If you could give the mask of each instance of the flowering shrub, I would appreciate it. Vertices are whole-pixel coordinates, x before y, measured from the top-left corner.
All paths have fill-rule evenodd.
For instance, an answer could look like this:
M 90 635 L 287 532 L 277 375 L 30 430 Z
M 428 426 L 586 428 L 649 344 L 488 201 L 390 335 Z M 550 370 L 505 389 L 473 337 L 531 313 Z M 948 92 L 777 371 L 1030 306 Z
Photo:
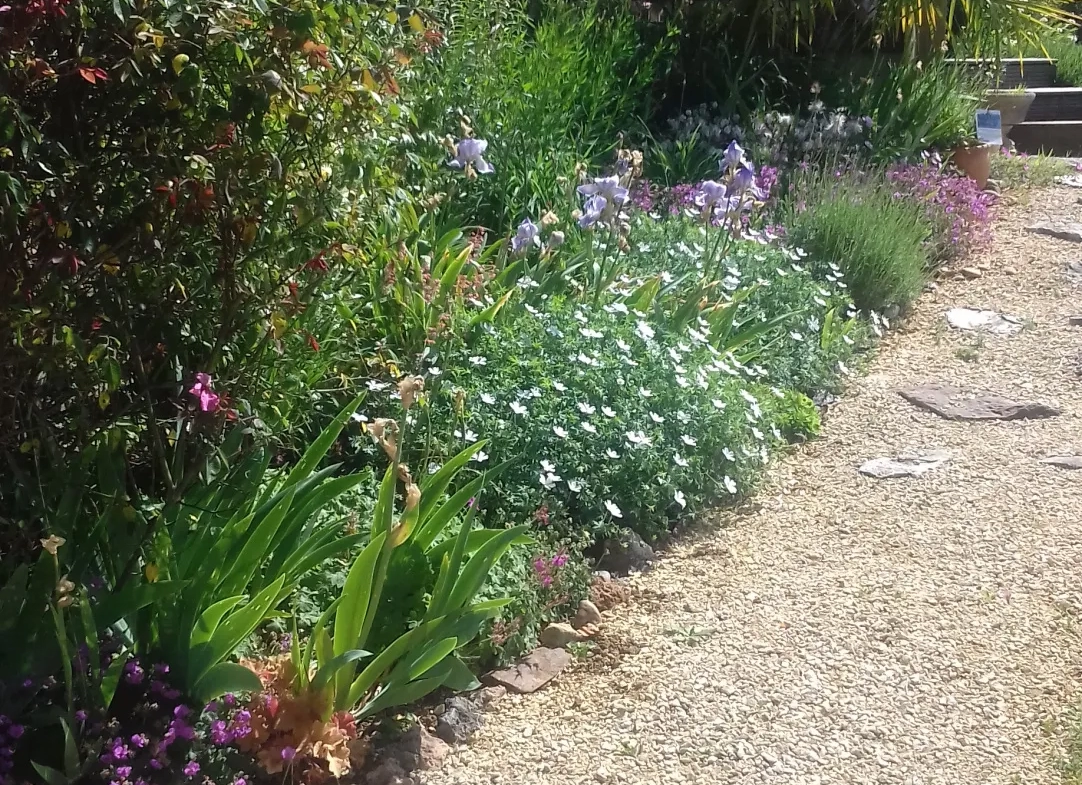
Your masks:
M 886 177 L 895 189 L 894 196 L 898 199 L 912 200 L 923 206 L 925 215 L 933 228 L 931 239 L 933 245 L 931 256 L 937 261 L 954 259 L 965 255 L 986 243 L 990 236 L 989 228 L 996 196 L 979 188 L 974 180 L 944 167 L 938 155 L 928 155 L 918 164 L 900 164 L 886 170 Z

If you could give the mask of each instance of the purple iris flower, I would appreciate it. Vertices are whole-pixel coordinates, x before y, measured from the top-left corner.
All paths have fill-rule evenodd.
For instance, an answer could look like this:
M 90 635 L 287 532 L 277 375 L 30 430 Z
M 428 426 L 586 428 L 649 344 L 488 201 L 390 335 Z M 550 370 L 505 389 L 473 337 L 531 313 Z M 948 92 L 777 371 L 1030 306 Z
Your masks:
M 716 181 L 706 180 L 700 186 L 699 191 L 695 197 L 695 204 L 700 207 L 705 208 L 714 207 L 719 205 L 726 199 L 728 190 L 726 186 Z
M 525 250 L 530 244 L 539 247 L 541 243 L 540 234 L 540 228 L 527 217 L 519 226 L 516 234 L 511 241 L 513 252 L 517 254 Z
M 745 151 L 734 139 L 728 145 L 720 163 L 720 167 L 721 171 L 732 170 L 746 162 Z
M 487 140 L 467 138 L 460 140 L 456 146 L 456 155 L 447 164 L 453 168 L 464 169 L 471 164 L 479 174 L 489 174 L 495 171 L 494 167 L 488 162 L 484 160 L 483 155 L 487 149 Z
M 608 207 L 608 203 L 605 197 L 599 194 L 595 194 L 587 199 L 585 203 L 583 215 L 578 220 L 578 225 L 582 228 L 589 228 L 596 224 Z
M 594 178 L 593 183 L 582 185 L 577 188 L 579 193 L 588 196 L 600 195 L 608 202 L 618 208 L 628 201 L 629 197 L 628 189 L 620 185 L 620 178 L 616 176 Z
M 730 188 L 732 194 L 743 194 L 755 185 L 755 168 L 749 163 L 745 162 L 738 167 L 732 178 Z

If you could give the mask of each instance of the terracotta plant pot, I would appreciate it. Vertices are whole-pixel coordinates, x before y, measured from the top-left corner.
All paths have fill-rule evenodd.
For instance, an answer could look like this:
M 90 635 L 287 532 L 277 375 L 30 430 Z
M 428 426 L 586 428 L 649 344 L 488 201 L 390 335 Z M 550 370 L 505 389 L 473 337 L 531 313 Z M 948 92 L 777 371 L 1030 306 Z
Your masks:
M 971 147 L 958 147 L 953 150 L 951 158 L 955 166 L 963 173 L 971 179 L 975 181 L 980 189 L 985 189 L 990 175 L 991 161 L 991 154 L 996 145 L 980 145 Z
M 1036 96 L 1034 92 L 1028 91 L 1024 92 L 993 90 L 986 92 L 985 103 L 988 109 L 1000 111 L 1001 117 L 1002 134 L 1004 145 L 1008 144 L 1008 135 L 1012 127 L 1023 123 Z

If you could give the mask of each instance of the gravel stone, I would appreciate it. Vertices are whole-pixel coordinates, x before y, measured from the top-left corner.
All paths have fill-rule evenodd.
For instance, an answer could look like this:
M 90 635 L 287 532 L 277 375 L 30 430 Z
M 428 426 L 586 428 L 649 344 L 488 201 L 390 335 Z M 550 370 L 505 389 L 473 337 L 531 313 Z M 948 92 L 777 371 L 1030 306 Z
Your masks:
M 900 395 L 915 406 L 932 412 L 948 420 L 972 421 L 1038 419 L 1059 416 L 1060 410 L 1041 403 L 1023 403 L 1000 396 L 987 394 L 970 396 L 958 388 L 938 383 L 928 383 L 906 387 L 899 391 Z
M 1077 192 L 1054 187 L 1003 209 L 993 244 L 982 255 L 992 268 L 976 282 L 946 282 L 920 299 L 899 329 L 889 332 L 866 377 L 852 379 L 818 438 L 771 463 L 752 514 L 714 513 L 718 524 L 683 537 L 649 574 L 629 578 L 634 600 L 609 610 L 596 651 L 539 695 L 509 696 L 491 709 L 469 747 L 454 750 L 440 770 L 426 774 L 428 785 L 583 785 L 603 768 L 620 785 L 1054 785 L 1063 781 L 1056 762 L 1063 743 L 1046 733 L 1047 719 L 1061 717 L 1076 695 L 1082 660 L 1076 629 L 1081 611 L 1082 483 L 1037 461 L 1082 443 L 1082 391 L 1070 362 L 1082 347 L 1066 317 L 1079 311 L 1078 291 L 1063 285 L 1063 269 L 1075 247 L 1024 231 L 1038 220 L 1072 220 Z M 982 425 L 919 416 L 895 391 L 921 378 L 948 380 L 960 387 L 1055 402 L 1069 414 L 1050 420 L 993 421 Z M 1011 339 L 1009 351 L 984 352 L 980 363 L 967 363 L 954 353 L 972 337 L 944 330 L 944 309 L 976 300 L 1000 312 L 1026 314 L 1035 324 Z M 950 471 L 930 472 L 918 482 L 872 483 L 852 470 L 870 455 L 897 455 L 927 442 L 951 453 Z M 712 629 L 691 644 L 671 632 Z M 1014 277 L 998 271 L 1004 259 L 1019 269 Z M 778 757 L 772 767 L 760 752 Z M 641 648 L 622 648 L 632 638 Z
M 957 329 L 975 331 L 998 335 L 1014 335 L 1022 330 L 1022 323 L 1017 317 L 1001 314 L 995 311 L 966 308 L 952 308 L 947 311 L 946 317 L 949 325 Z
M 1026 231 L 1074 243 L 1082 243 L 1082 223 L 1072 222 L 1055 222 L 1045 221 L 1026 227 Z
M 1057 466 L 1063 468 L 1075 470 L 1082 469 L 1082 456 L 1078 455 L 1064 455 L 1060 456 L 1051 456 L 1040 460 L 1039 463 Z
M 949 452 L 941 451 L 934 451 L 929 453 L 916 455 L 911 454 L 901 455 L 895 458 L 884 457 L 876 458 L 865 462 L 858 468 L 861 474 L 881 479 L 907 477 L 917 477 L 940 466 L 950 458 Z

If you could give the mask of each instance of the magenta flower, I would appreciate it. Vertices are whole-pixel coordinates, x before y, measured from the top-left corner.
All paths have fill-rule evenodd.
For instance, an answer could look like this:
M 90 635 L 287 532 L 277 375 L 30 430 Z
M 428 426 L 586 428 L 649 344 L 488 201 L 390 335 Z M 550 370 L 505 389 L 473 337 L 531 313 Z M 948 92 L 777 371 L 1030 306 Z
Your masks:
M 203 373 L 196 373 L 196 382 L 189 391 L 191 395 L 195 396 L 198 401 L 201 411 L 206 412 L 214 412 L 218 409 L 220 400 L 218 395 L 211 390 L 212 379 L 209 374 Z
M 198 763 L 194 761 L 190 761 L 184 766 L 183 771 L 186 776 L 190 778 L 195 776 L 200 772 L 200 767 Z
M 287 746 L 281 750 L 281 756 L 283 760 L 288 761 L 292 761 L 296 757 L 297 751 L 295 748 Z

